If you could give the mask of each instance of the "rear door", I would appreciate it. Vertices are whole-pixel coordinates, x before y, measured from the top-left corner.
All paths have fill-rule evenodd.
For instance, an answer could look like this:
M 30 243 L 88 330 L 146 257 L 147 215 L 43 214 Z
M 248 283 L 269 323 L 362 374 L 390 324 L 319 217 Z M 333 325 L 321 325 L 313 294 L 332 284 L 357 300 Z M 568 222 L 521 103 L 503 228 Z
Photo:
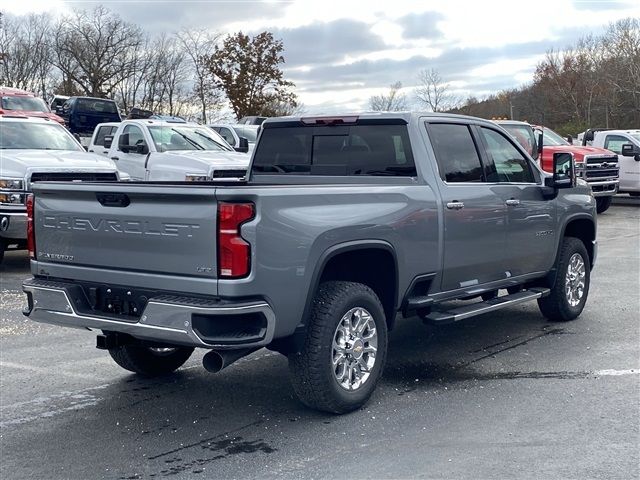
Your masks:
M 431 122 L 427 124 L 428 135 L 434 149 L 441 180 L 440 189 L 444 207 L 444 263 L 441 289 L 446 291 L 470 287 L 506 278 L 504 259 L 504 251 L 506 243 L 506 207 L 501 198 L 485 180 L 477 142 L 472 133 L 471 127 L 466 124 Z
M 483 126 L 475 128 L 482 148 L 485 177 L 493 192 L 497 194 L 506 207 L 507 215 L 507 228 L 506 247 L 503 253 L 507 277 L 516 276 L 548 270 L 555 254 L 557 232 L 555 203 L 543 197 L 541 180 L 535 173 L 530 161 L 516 146 L 513 140 L 496 129 Z
M 214 188 L 205 187 L 154 185 L 131 185 L 125 183 L 112 185 L 100 184 L 35 184 L 35 230 L 38 271 L 62 278 L 80 278 L 84 275 L 91 281 L 106 281 L 98 271 L 110 271 L 110 282 L 127 285 L 131 278 L 141 278 L 153 274 L 149 281 L 164 278 L 163 284 L 156 287 L 167 290 L 186 291 L 180 279 L 215 279 L 217 275 L 216 232 L 217 210 Z

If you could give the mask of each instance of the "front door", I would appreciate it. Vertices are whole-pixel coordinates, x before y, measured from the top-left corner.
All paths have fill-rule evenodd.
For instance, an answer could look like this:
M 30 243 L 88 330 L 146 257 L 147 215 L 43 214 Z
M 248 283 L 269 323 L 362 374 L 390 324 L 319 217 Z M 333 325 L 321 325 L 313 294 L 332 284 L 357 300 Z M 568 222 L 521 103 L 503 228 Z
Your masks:
M 611 134 L 607 134 L 605 138 L 604 148 L 618 154 L 619 177 L 620 179 L 619 190 L 623 192 L 640 192 L 640 162 L 635 160 L 635 156 L 622 156 L 622 144 L 634 144 L 631 140 L 621 135 Z
M 146 169 L 145 164 L 147 155 L 138 153 L 136 150 L 138 145 L 144 142 L 146 143 L 142 130 L 137 125 L 126 125 L 118 140 L 118 149 L 116 157 L 113 158 L 116 163 L 119 170 L 129 174 L 132 180 L 139 181 L 144 181 Z
M 503 255 L 506 269 L 505 276 L 509 277 L 522 275 L 530 273 L 547 271 L 552 265 L 555 256 L 556 238 L 561 233 L 557 231 L 555 203 L 543 197 L 541 179 L 535 173 L 530 161 L 516 146 L 512 139 L 496 129 L 483 126 L 476 129 L 483 151 L 483 161 L 487 182 L 492 184 L 491 188 L 505 205 L 507 212 L 507 234 L 506 247 Z
M 426 127 L 435 153 L 441 181 L 440 189 L 443 202 L 444 230 L 444 253 L 441 289 L 447 291 L 475 286 L 505 278 L 504 252 L 506 243 L 506 205 L 502 199 L 485 180 L 477 144 L 468 125 L 452 123 L 430 123 Z

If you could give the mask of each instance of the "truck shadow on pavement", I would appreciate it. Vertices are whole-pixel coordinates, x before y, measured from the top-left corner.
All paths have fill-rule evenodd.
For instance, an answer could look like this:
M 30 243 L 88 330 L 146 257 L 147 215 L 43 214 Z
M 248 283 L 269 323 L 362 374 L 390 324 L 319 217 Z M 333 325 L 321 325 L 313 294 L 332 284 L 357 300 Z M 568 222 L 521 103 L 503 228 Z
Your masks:
M 419 319 L 400 320 L 391 335 L 387 366 L 380 384 L 370 403 L 361 410 L 345 416 L 333 416 L 306 409 L 295 397 L 288 378 L 287 360 L 282 356 L 262 349 L 214 376 L 200 367 L 198 355 L 177 373 L 158 379 L 146 379 L 124 374 L 95 393 L 96 399 L 81 409 L 62 413 L 49 419 L 38 420 L 47 428 L 40 428 L 12 443 L 16 452 L 34 442 L 47 449 L 47 459 L 55 458 L 64 465 L 69 455 L 87 460 L 94 473 L 101 472 L 107 478 L 136 479 L 200 473 L 214 464 L 218 467 L 224 462 L 233 462 L 234 476 L 243 477 L 243 459 L 251 455 L 252 469 L 280 450 L 293 448 L 297 439 L 312 431 L 320 438 L 331 429 L 347 427 L 372 412 L 393 408 L 394 398 L 419 390 L 439 389 L 457 382 L 499 377 L 500 373 L 484 372 L 483 361 L 522 348 L 533 347 L 535 342 L 549 335 L 570 334 L 563 325 L 549 324 L 531 306 L 467 320 L 458 324 L 434 327 L 424 326 Z M 35 467 L 34 474 L 37 478 L 41 467 L 51 479 L 63 476 L 80 479 L 86 472 L 55 471 L 54 463 Z M 64 431 L 64 443 L 58 440 Z

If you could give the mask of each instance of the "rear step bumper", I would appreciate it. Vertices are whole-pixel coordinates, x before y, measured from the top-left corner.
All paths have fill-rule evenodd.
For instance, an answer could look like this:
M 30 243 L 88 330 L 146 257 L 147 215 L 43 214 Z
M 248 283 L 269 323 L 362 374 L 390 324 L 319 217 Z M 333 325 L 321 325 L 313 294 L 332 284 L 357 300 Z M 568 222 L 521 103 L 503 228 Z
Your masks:
M 511 306 L 526 302 L 546 296 L 551 292 L 548 288 L 531 288 L 520 292 L 495 298 L 490 300 L 443 311 L 435 311 L 423 318 L 427 322 L 441 324 L 451 323 L 475 316 L 487 313 Z
M 33 279 L 23 282 L 23 291 L 27 294 L 28 304 L 23 313 L 33 321 L 69 327 L 124 333 L 140 339 L 162 343 L 206 348 L 229 349 L 264 346 L 272 342 L 275 325 L 275 315 L 269 304 L 264 301 L 225 302 L 218 299 L 204 300 L 196 298 L 161 295 L 149 299 L 140 317 L 136 319 L 120 319 L 99 314 L 87 314 L 82 307 L 83 296 L 78 284 Z

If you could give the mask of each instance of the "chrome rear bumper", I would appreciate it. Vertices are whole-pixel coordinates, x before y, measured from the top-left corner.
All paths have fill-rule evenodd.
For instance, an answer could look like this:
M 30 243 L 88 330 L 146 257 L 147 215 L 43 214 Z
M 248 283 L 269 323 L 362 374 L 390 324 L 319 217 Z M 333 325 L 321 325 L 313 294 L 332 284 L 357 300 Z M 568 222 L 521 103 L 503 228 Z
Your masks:
M 174 297 L 166 295 L 150 298 L 139 318 L 132 320 L 122 320 L 98 313 L 94 315 L 80 312 L 78 306 L 82 301 L 77 292 L 78 286 L 70 283 L 48 281 L 34 278 L 23 283 L 23 291 L 27 294 L 28 304 L 23 313 L 32 320 L 39 322 L 82 329 L 91 329 L 128 334 L 135 338 L 162 343 L 208 348 L 229 349 L 264 346 L 272 342 L 275 325 L 275 316 L 269 304 L 263 301 L 229 303 L 225 302 L 203 302 L 185 297 Z M 194 317 L 200 325 L 210 322 L 214 324 L 219 319 L 229 323 L 229 319 L 241 326 L 245 318 L 264 318 L 258 335 L 249 336 L 245 333 L 221 342 L 211 342 L 194 328 Z

